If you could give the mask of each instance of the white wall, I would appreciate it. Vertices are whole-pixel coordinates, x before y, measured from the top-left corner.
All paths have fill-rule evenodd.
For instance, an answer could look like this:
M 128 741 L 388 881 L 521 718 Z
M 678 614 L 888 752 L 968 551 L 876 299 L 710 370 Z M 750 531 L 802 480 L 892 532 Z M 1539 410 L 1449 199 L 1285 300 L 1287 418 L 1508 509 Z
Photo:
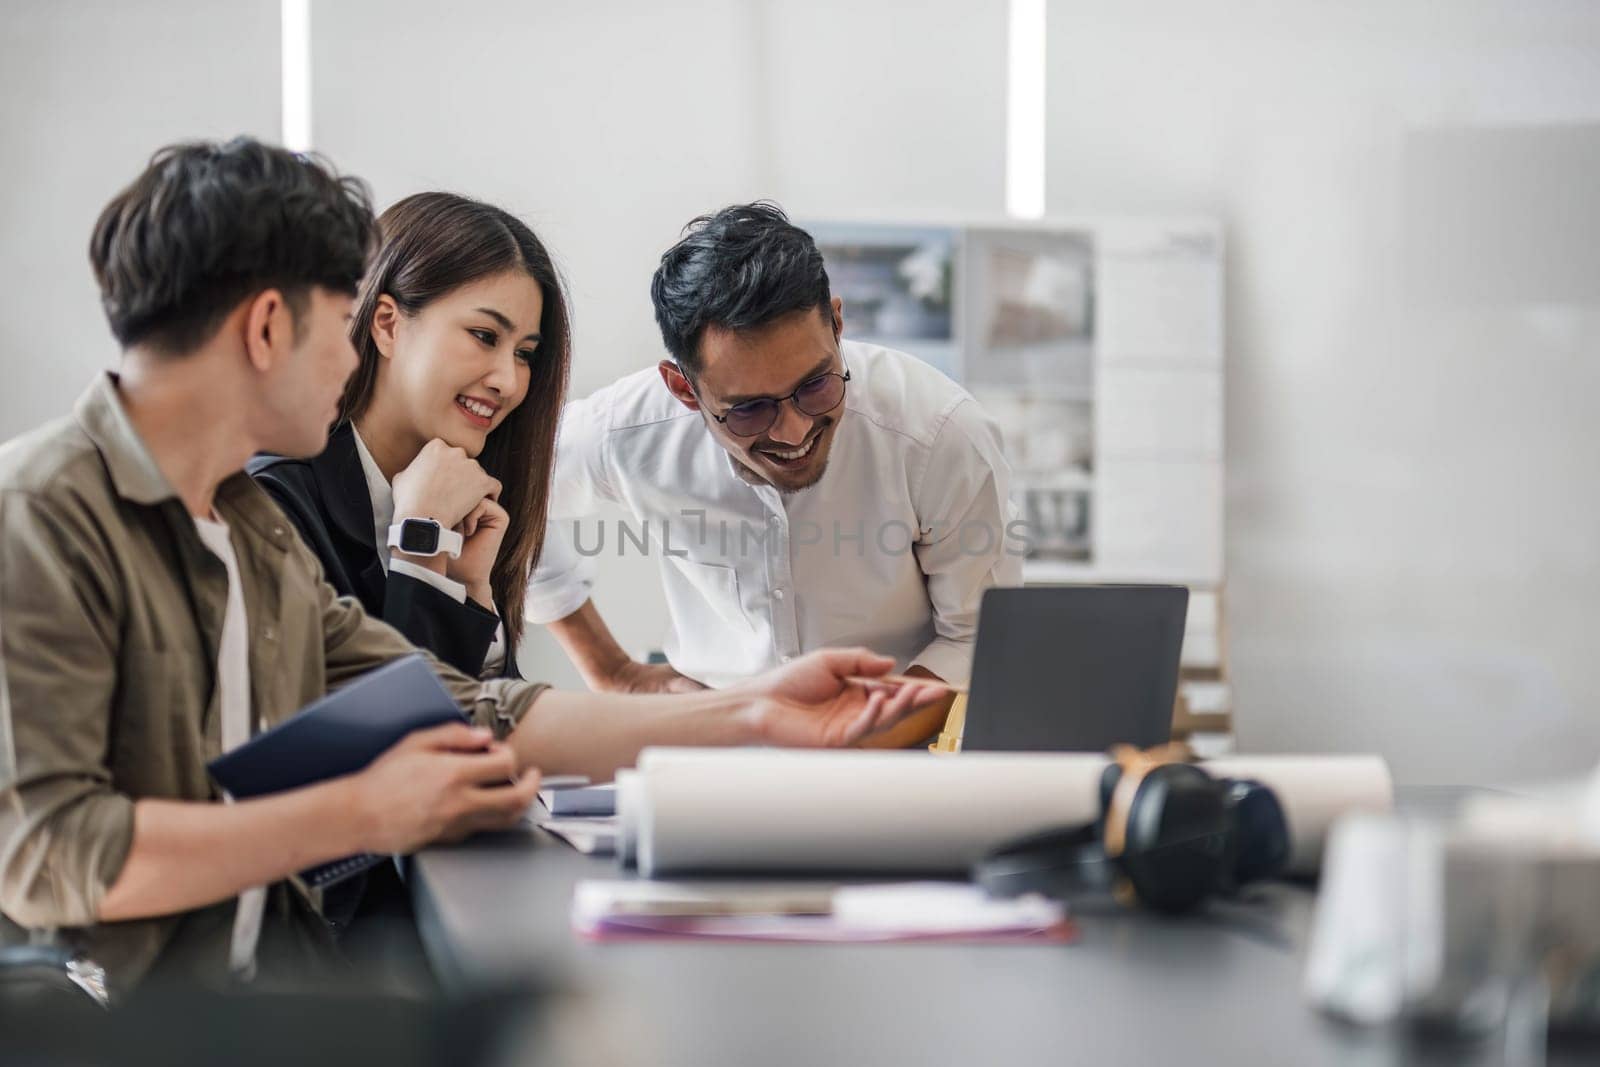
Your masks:
M 964 0 L 767 0 L 759 39 L 764 73 L 757 90 L 767 103 L 768 195 L 777 196 L 796 217 L 839 219 L 961 219 L 1002 214 L 1004 203 L 1006 16 L 1004 3 Z
M 1590 488 L 1599 467 L 1600 203 L 1593 194 L 1600 155 L 1600 6 L 1548 0 L 1441 4 L 1376 0 L 1345 4 L 1056 0 L 1049 10 L 1049 205 L 1052 212 L 1210 210 L 1230 227 L 1227 416 L 1229 608 L 1241 744 L 1254 750 L 1382 749 L 1406 780 L 1493 780 L 1590 767 L 1600 760 L 1600 663 L 1594 637 L 1600 601 L 1600 503 Z
M 748 87 L 754 80 L 751 5 L 732 0 L 678 6 L 639 1 L 600 4 L 571 0 L 535 4 L 490 0 L 461 7 L 420 0 L 350 0 L 313 5 L 313 138 L 318 149 L 373 184 L 381 207 L 415 191 L 446 189 L 483 198 L 518 214 L 541 234 L 567 273 L 575 299 L 574 388 L 579 395 L 658 358 L 647 286 L 657 258 L 683 223 L 699 211 L 759 192 L 755 155 L 748 146 L 759 133 Z
M 98 0 L 8 0 L 0 14 L 0 293 L 0 440 L 65 412 L 96 370 L 113 365 L 117 350 L 102 315 L 86 252 L 92 227 L 107 199 L 136 175 L 156 148 L 173 140 L 246 134 L 276 138 L 279 126 L 279 6 L 277 0 L 231 0 L 227 4 L 174 0 L 157 5 Z
M 521 215 L 545 239 L 567 273 L 574 298 L 573 395 L 580 395 L 662 357 L 647 290 L 659 256 L 693 216 L 736 201 L 773 196 L 798 216 L 992 213 L 1000 210 L 1003 181 L 1004 7 L 947 0 L 920 4 L 865 4 L 836 0 L 694 0 L 684 3 L 483 0 L 462 8 L 418 0 L 350 0 L 313 7 L 313 140 L 320 151 L 373 183 L 381 206 L 412 192 L 441 187 L 487 199 Z M 662 645 L 668 622 L 653 559 L 606 559 L 595 599 L 621 641 L 636 653 Z M 531 632 L 520 660 L 530 674 L 570 685 L 580 681 L 551 638 Z

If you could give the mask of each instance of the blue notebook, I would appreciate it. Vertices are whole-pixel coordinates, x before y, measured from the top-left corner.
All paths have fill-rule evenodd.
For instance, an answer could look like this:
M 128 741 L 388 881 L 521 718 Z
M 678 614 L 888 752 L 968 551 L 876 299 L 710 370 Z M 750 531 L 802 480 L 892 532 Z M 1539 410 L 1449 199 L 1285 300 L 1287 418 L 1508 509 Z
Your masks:
M 240 799 L 285 791 L 359 771 L 411 731 L 467 719 L 422 657 L 413 655 L 391 662 L 305 707 L 294 716 L 208 764 L 213 780 L 232 797 Z M 361 854 L 308 869 L 299 876 L 314 887 L 325 887 L 383 861 L 382 855 Z

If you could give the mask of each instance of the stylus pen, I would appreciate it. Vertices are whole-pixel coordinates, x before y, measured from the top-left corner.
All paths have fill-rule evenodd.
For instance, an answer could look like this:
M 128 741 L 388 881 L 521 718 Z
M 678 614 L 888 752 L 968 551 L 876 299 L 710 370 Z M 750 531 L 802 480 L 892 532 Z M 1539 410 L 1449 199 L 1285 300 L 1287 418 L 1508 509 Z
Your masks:
M 960 694 L 967 694 L 968 687 L 951 684 L 935 678 L 917 677 L 893 674 L 874 677 L 856 676 L 847 676 L 845 680 L 865 686 L 893 689 L 903 685 L 921 684 L 939 687 Z

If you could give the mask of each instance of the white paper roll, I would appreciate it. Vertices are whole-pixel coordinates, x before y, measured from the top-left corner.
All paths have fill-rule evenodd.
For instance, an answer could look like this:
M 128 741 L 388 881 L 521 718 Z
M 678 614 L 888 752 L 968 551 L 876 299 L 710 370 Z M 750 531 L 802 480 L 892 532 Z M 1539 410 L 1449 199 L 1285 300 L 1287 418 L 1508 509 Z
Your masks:
M 636 863 L 638 844 L 638 817 L 642 807 L 642 784 L 637 771 L 630 769 L 618 770 L 615 778 L 617 827 L 616 854 L 619 864 L 630 867 Z
M 1099 776 L 1106 760 L 1099 755 L 970 754 L 952 758 L 913 752 L 831 752 L 652 749 L 639 762 L 638 865 L 646 877 L 685 871 L 748 870 L 799 871 L 963 871 L 993 846 L 1020 834 L 1095 818 Z
M 1108 759 L 1096 753 L 968 753 L 952 756 L 894 752 L 658 748 L 644 751 L 631 781 L 619 776 L 618 803 L 622 854 L 636 851 L 639 869 L 647 876 L 695 871 L 963 871 L 990 849 L 1012 837 L 1061 825 L 1093 821 L 1098 815 L 1098 783 Z M 1393 787 L 1386 764 L 1377 756 L 1256 756 L 1210 761 L 1202 765 L 1215 775 L 1258 779 L 1274 790 L 1285 810 L 1292 837 L 1291 871 L 1314 873 L 1333 819 L 1349 811 L 1390 809 Z

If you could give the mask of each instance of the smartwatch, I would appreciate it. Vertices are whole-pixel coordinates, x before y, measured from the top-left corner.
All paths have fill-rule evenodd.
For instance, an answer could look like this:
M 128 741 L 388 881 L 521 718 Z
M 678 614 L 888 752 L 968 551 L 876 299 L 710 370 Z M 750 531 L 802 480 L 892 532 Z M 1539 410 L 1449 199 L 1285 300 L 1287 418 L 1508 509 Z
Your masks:
M 462 535 L 455 531 L 444 528 L 436 520 L 423 518 L 407 518 L 390 526 L 388 533 L 388 547 L 398 549 L 403 553 L 419 557 L 431 557 L 445 553 L 452 559 L 459 558 L 464 543 Z

